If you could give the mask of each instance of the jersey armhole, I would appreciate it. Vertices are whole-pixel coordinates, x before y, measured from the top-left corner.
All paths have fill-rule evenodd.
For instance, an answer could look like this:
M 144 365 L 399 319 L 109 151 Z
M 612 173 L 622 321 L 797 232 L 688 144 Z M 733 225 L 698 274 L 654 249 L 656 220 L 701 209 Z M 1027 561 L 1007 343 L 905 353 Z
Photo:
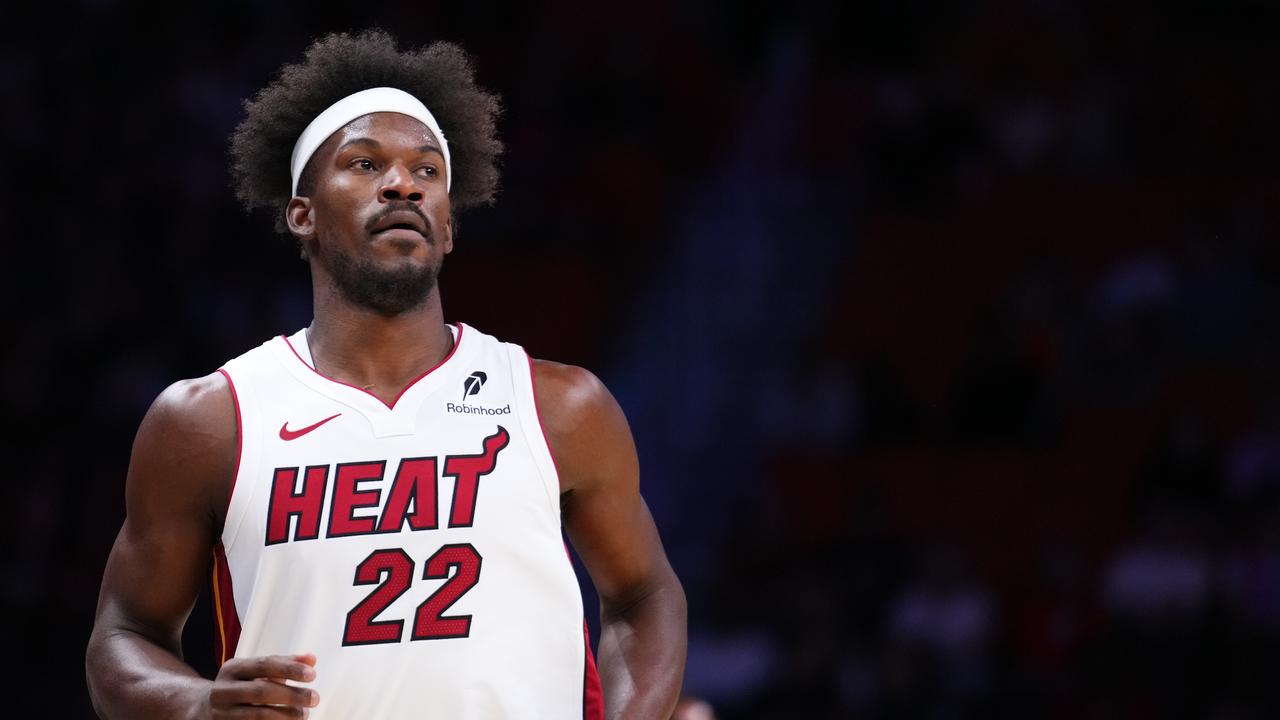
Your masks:
M 556 518 L 560 519 L 560 485 L 559 472 L 541 421 L 540 413 L 536 399 L 532 359 L 524 349 L 518 346 L 508 345 L 508 350 L 519 425 L 527 440 L 527 445 L 543 481 L 549 503 Z
M 237 368 L 234 360 L 218 369 L 226 378 L 231 389 L 236 411 L 237 433 L 237 459 L 230 491 L 226 500 L 226 509 L 220 539 L 227 552 L 231 552 L 247 512 L 254 488 L 253 483 L 245 480 L 244 474 L 255 465 L 259 446 L 255 440 L 260 432 L 256 405 L 251 384 L 245 376 L 244 368 Z

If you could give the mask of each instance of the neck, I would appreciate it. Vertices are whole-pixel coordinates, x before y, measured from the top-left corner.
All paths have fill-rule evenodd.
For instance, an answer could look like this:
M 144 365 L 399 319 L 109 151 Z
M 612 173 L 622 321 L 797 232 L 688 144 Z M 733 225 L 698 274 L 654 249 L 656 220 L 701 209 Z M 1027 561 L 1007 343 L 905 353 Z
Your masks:
M 315 317 L 308 329 L 308 342 L 317 371 L 329 377 L 365 389 L 389 405 L 413 381 L 438 364 L 451 352 L 454 343 L 452 335 L 444 323 L 438 288 L 433 288 L 426 301 L 418 308 L 393 316 L 385 316 L 364 308 L 357 307 L 335 293 L 315 288 Z

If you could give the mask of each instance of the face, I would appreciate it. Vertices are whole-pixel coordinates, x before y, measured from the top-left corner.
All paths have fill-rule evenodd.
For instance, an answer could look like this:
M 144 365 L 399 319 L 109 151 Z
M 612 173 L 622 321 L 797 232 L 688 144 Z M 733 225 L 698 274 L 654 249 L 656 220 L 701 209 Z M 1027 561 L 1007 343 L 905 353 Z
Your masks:
M 293 197 L 286 212 L 290 229 L 306 247 L 317 279 L 326 280 L 345 300 L 383 315 L 395 315 L 420 307 L 435 289 L 435 282 L 445 255 L 452 251 L 452 230 L 443 156 L 431 131 L 419 121 L 399 113 L 380 112 L 357 118 L 326 140 L 308 163 L 313 183 L 309 197 Z

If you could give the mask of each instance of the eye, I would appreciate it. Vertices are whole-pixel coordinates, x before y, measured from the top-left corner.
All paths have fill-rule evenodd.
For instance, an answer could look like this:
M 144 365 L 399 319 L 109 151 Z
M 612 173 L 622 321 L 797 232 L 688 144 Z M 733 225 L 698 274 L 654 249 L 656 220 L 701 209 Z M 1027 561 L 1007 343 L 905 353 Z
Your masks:
M 374 169 L 374 164 L 372 160 L 361 156 L 360 158 L 356 158 L 351 161 L 348 166 L 352 169 L 366 170 L 366 171 Z
M 438 170 L 433 166 L 424 166 L 420 168 L 418 172 L 428 177 L 436 177 L 438 174 Z

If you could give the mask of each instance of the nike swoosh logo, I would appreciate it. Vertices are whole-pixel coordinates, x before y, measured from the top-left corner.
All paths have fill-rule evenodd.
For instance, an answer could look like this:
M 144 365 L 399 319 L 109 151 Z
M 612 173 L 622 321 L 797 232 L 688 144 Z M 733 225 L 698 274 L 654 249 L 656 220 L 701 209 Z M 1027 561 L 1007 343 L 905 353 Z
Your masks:
M 279 432 L 279 437 L 285 441 L 291 441 L 311 432 L 319 427 L 341 415 L 341 413 L 339 413 L 319 421 L 309 426 L 296 430 L 289 430 L 287 427 L 287 420 L 282 426 Z

